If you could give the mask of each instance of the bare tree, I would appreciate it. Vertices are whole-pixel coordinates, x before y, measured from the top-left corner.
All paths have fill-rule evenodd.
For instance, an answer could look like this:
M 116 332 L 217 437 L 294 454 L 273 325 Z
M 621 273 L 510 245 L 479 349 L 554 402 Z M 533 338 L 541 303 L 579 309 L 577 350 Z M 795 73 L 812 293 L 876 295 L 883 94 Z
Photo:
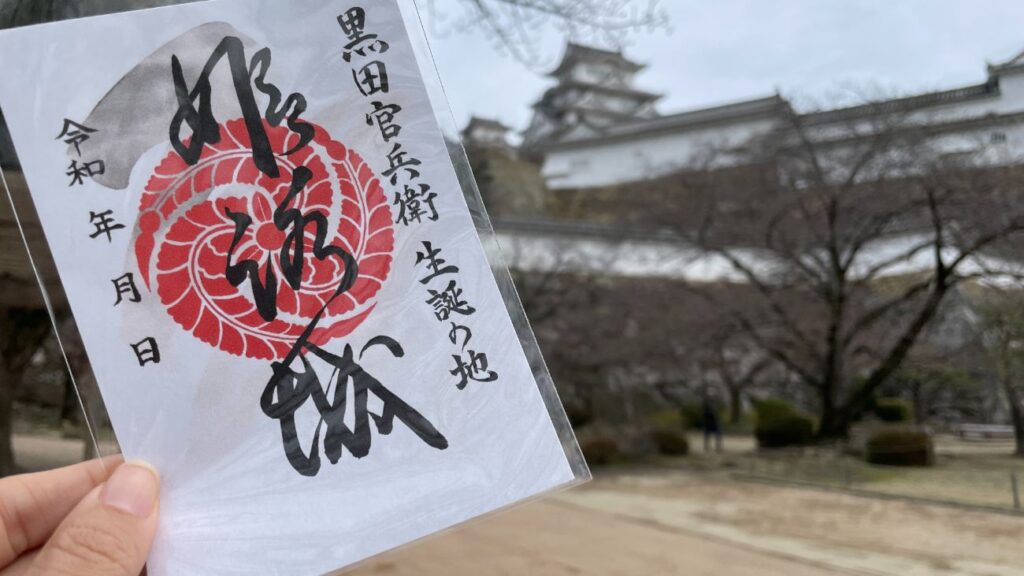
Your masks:
M 543 58 L 541 37 L 552 31 L 576 40 L 585 40 L 612 47 L 620 47 L 630 33 L 668 27 L 668 16 L 660 6 L 660 0 L 460 0 L 460 10 L 453 11 L 448 1 L 428 0 L 423 4 L 431 26 L 438 32 L 460 31 L 471 28 L 483 30 L 494 38 L 497 44 L 518 60 L 529 65 L 538 65 Z
M 718 329 L 714 330 L 696 346 L 695 354 L 699 372 L 706 378 L 710 378 L 722 388 L 728 400 L 728 423 L 733 424 L 739 423 L 742 417 L 745 396 L 756 386 L 765 382 L 766 377 L 780 378 L 777 363 L 730 324 L 720 322 Z
M 982 325 L 982 338 L 998 383 L 1008 407 L 1011 420 L 1014 427 L 1016 443 L 1015 455 L 1024 458 L 1024 390 L 1021 383 L 1024 378 L 1024 298 L 1017 292 L 994 300 L 981 307 Z
M 555 229 L 538 222 L 526 220 L 517 223 L 499 222 L 503 251 L 510 266 L 517 291 L 560 390 L 569 412 L 590 412 L 588 405 L 593 392 L 606 384 L 608 368 L 619 364 L 619 354 L 608 356 L 601 343 L 614 338 L 612 333 L 621 330 L 623 325 L 604 313 L 613 306 L 608 299 L 609 280 L 599 272 L 611 269 L 621 251 L 622 239 L 614 235 L 599 240 L 582 238 L 571 230 Z M 580 326 L 584 318 L 590 327 Z
M 0 309 L 0 370 L 0 477 L 15 473 L 16 466 L 12 443 L 13 405 L 15 395 L 20 385 L 26 369 L 33 356 L 51 333 L 49 316 L 45 310 L 4 307 Z
M 875 391 L 895 373 L 954 288 L 972 280 L 1015 272 L 995 269 L 993 256 L 1024 228 L 1024 170 L 1014 165 L 994 165 L 988 151 L 977 142 L 950 155 L 949 139 L 941 126 L 921 121 L 921 110 L 881 103 L 829 114 L 785 113 L 779 131 L 728 153 L 742 169 L 707 168 L 680 175 L 674 183 L 675 200 L 659 203 L 659 212 L 703 249 L 718 256 L 749 291 L 750 301 L 727 300 L 705 286 L 690 290 L 728 316 L 758 348 L 815 392 L 818 399 L 821 438 L 843 437 L 852 421 L 865 409 Z M 665 206 L 676 206 L 680 212 L 668 213 Z

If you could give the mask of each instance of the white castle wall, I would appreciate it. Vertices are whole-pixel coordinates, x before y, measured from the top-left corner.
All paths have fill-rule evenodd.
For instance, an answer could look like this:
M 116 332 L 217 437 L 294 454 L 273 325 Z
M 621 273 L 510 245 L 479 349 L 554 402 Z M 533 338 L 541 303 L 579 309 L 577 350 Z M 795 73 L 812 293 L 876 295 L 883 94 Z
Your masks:
M 774 121 L 765 119 L 723 122 L 697 129 L 678 128 L 661 131 L 650 130 L 638 135 L 553 145 L 543 152 L 542 174 L 553 189 L 598 187 L 655 178 L 687 167 L 730 164 L 731 158 L 715 152 L 741 145 L 751 138 L 763 134 L 772 129 Z M 991 116 L 1024 113 L 1024 70 L 1016 69 L 999 74 L 999 94 L 930 107 L 910 114 L 905 121 L 932 125 L 967 119 L 979 119 Z M 980 146 L 991 147 L 991 160 L 1005 162 L 1024 159 L 1024 123 L 1016 122 L 998 122 L 991 126 L 966 128 L 959 133 L 942 135 L 934 144 L 950 153 L 974 151 Z M 850 134 L 849 120 L 815 128 L 814 136 L 820 138 Z M 869 125 L 865 120 L 859 128 L 864 129 Z
M 737 146 L 751 138 L 772 129 L 772 122 L 768 120 L 756 120 L 697 130 L 670 132 L 612 139 L 561 149 L 552 149 L 546 153 L 542 167 L 542 174 L 552 189 L 596 187 L 653 178 L 698 164 L 720 165 L 728 163 L 728 158 L 715 152 Z

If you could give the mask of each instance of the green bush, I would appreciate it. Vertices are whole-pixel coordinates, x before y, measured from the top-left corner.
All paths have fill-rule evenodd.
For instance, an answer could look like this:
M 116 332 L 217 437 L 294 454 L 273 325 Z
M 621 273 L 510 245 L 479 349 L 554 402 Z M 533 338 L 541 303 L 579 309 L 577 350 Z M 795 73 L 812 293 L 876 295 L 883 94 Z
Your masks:
M 767 398 L 769 399 L 755 400 L 753 403 L 757 418 L 759 422 L 775 420 L 797 414 L 797 410 L 789 403 L 783 400 L 776 398 Z
M 913 409 L 910 403 L 900 399 L 894 398 L 882 398 L 875 401 L 874 411 L 875 415 L 881 420 L 885 422 L 902 423 L 908 423 L 913 421 L 914 417 Z
M 569 419 L 571 426 L 575 429 L 579 428 L 589 423 L 593 420 L 593 414 L 590 407 L 578 402 L 570 402 L 566 401 L 564 406 L 568 420 Z
M 619 444 L 615 439 L 608 437 L 595 437 L 582 441 L 580 445 L 581 450 L 588 464 L 595 466 L 604 465 L 611 463 L 617 458 L 620 452 L 620 448 Z
M 735 423 L 726 423 L 725 428 L 728 432 L 736 434 L 750 435 L 753 434 L 756 428 L 757 420 L 757 411 L 752 409 L 743 411 L 740 420 Z
M 685 429 L 688 423 L 684 417 L 682 411 L 669 409 L 660 411 L 652 415 L 650 419 L 652 425 L 658 429 L 676 429 L 681 430 Z
M 755 436 L 760 447 L 771 448 L 806 445 L 813 438 L 814 428 L 814 422 L 810 417 L 795 413 L 789 415 L 776 417 L 775 419 L 764 421 L 759 419 L 755 432 Z
M 684 431 L 679 428 L 657 428 L 652 433 L 652 438 L 660 454 L 675 456 L 686 456 L 689 452 L 689 444 L 688 439 Z
M 754 402 L 757 415 L 757 421 L 755 429 L 755 436 L 760 447 L 769 448 L 804 445 L 809 443 L 813 436 L 814 430 L 814 422 L 812 418 L 799 412 L 790 404 L 780 399 L 772 398 Z
M 930 437 L 927 433 L 916 430 L 887 430 L 874 434 L 868 441 L 866 447 L 867 462 L 874 464 L 897 466 L 930 466 L 933 462 L 933 445 Z
M 703 421 L 703 407 L 701 403 L 695 402 L 689 402 L 681 405 L 679 411 L 682 421 L 683 427 L 691 429 L 702 429 L 704 424 Z
M 684 427 L 688 429 L 703 429 L 705 424 L 704 421 L 704 407 L 702 402 L 689 402 L 681 405 L 679 412 L 682 418 Z M 719 426 L 723 427 L 727 419 L 720 406 L 714 403 L 712 408 L 718 417 Z

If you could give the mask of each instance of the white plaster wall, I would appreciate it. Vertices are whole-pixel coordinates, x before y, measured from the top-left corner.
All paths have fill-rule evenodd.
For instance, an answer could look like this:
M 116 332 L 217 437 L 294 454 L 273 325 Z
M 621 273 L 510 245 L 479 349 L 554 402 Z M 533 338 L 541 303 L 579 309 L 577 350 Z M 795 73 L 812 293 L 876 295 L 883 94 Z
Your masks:
M 504 260 L 511 269 L 527 272 L 585 273 L 619 277 L 664 278 L 700 283 L 713 282 L 745 283 L 747 279 L 725 256 L 680 243 L 655 240 L 617 239 L 611 236 L 600 238 L 525 231 L 498 230 L 497 237 Z M 934 265 L 932 252 L 911 250 L 928 237 L 917 234 L 907 234 L 878 240 L 866 246 L 851 268 L 852 279 L 868 274 L 878 278 L 899 277 L 931 269 Z M 988 285 L 1021 288 L 1024 263 L 987 256 L 974 256 L 963 264 L 965 274 L 987 272 L 991 276 L 984 282 Z M 767 283 L 783 273 L 787 265 L 761 249 L 733 249 L 730 254 Z M 942 250 L 944 258 L 949 262 L 961 255 L 957 250 L 948 247 Z
M 750 138 L 770 130 L 772 123 L 766 120 L 733 123 L 705 129 L 670 132 L 594 143 L 583 147 L 552 150 L 546 154 L 541 172 L 552 189 L 597 187 L 658 177 L 688 167 L 705 164 L 713 151 L 738 146 Z M 1024 72 L 1014 72 L 1000 77 L 1000 92 L 998 96 L 962 103 L 933 107 L 911 115 L 909 121 L 927 124 L 963 119 L 1024 112 Z M 992 147 L 992 161 L 1024 160 L 1024 130 L 1017 124 L 970 131 L 958 136 L 944 136 L 937 145 L 951 152 L 966 151 L 984 145 Z M 817 128 L 815 136 L 821 138 L 848 135 L 851 127 L 846 123 Z M 731 160 L 726 156 L 718 155 L 713 165 L 726 165 Z M 866 131 L 869 126 L 866 121 L 856 128 Z M 1005 142 L 992 146 L 995 138 L 1003 138 Z
M 997 96 L 979 98 L 966 102 L 953 103 L 945 105 L 929 107 L 908 115 L 905 121 L 922 124 L 933 124 L 973 118 L 1024 112 L 1024 72 L 1014 72 L 1000 77 L 1000 89 Z M 815 137 L 843 136 L 848 135 L 852 126 L 862 132 L 870 129 L 870 120 L 856 124 L 844 123 L 821 127 L 815 132 Z
M 616 67 L 603 63 L 578 63 L 571 71 L 569 75 L 573 80 L 585 83 L 595 83 L 619 86 L 626 86 L 630 83 L 631 75 Z
M 696 165 L 726 165 L 731 160 L 719 151 L 737 146 L 754 136 L 767 132 L 773 125 L 771 120 L 754 120 L 695 130 L 671 132 L 627 139 L 619 139 L 596 143 L 587 147 L 550 151 L 543 160 L 542 173 L 551 188 L 558 189 L 581 187 L 596 187 L 653 178 Z

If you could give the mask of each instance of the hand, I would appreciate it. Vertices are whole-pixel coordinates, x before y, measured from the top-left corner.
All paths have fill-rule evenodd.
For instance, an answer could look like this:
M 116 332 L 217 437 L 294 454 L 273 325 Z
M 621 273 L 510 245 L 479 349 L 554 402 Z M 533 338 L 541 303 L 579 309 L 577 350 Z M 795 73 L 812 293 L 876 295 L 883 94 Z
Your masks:
M 158 513 L 159 478 L 155 471 L 145 463 L 122 463 L 120 457 L 96 460 L 52 471 L 0 479 L 0 576 L 137 576 L 143 569 L 155 532 Z

